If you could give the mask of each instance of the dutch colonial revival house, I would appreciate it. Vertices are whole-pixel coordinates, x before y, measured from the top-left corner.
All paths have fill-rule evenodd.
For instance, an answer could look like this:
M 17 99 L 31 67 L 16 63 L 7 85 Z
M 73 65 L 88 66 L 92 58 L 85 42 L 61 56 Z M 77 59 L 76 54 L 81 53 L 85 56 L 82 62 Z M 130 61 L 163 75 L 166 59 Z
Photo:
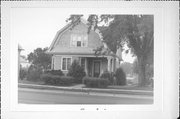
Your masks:
M 115 54 L 108 50 L 107 46 L 103 41 L 100 31 L 100 30 L 96 29 L 95 31 L 91 29 L 89 33 L 88 32 L 88 28 L 87 21 L 81 19 L 75 26 L 72 24 L 68 24 L 60 30 L 57 33 L 54 39 L 49 48 L 47 53 L 52 54 L 52 60 L 51 69 L 56 70 L 61 70 L 66 74 L 71 65 L 74 60 L 78 60 L 80 64 L 84 69 L 86 73 L 86 75 L 94 77 L 99 77 L 103 72 L 107 70 L 110 72 L 114 72 L 115 70 L 116 62 L 117 58 Z M 95 49 L 98 49 L 96 48 L 101 48 L 105 51 L 100 55 L 95 55 Z

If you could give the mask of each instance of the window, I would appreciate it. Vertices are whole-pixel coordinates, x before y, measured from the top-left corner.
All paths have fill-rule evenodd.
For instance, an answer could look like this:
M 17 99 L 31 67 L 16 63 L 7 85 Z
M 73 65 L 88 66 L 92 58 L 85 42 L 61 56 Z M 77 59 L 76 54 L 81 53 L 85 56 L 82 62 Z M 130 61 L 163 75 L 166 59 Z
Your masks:
M 70 68 L 71 64 L 71 58 L 63 58 L 62 61 L 62 70 L 68 70 Z
M 71 39 L 70 43 L 71 47 L 87 47 L 88 41 L 88 36 L 86 34 L 82 35 L 77 35 L 73 34 L 72 36 L 71 34 Z
M 81 41 L 77 41 L 77 47 L 81 47 Z
M 68 71 L 71 65 L 71 58 L 67 58 L 67 69 Z

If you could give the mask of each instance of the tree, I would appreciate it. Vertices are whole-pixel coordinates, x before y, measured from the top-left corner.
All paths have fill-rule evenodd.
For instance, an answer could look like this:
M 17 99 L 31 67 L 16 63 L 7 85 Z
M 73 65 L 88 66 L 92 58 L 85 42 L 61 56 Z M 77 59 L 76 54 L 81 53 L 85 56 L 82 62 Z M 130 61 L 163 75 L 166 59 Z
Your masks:
M 46 53 L 46 52 L 48 48 L 43 48 L 45 49 L 39 48 L 38 48 L 33 51 L 35 52 L 32 52 L 29 54 L 27 60 L 28 58 L 29 62 L 31 62 L 33 65 L 41 67 L 44 69 L 48 69 L 50 67 L 51 61 L 51 55 L 47 54 Z
M 139 70 L 138 70 L 140 86 L 144 86 L 146 85 L 148 81 L 145 76 L 146 68 L 145 68 L 147 63 L 148 65 L 148 60 L 151 59 L 152 59 L 151 63 L 153 64 L 153 51 L 154 43 L 153 45 L 154 39 L 154 26 L 153 19 L 154 21 L 153 15 L 101 15 L 99 18 L 101 19 L 97 21 L 101 22 L 108 23 L 107 29 L 105 29 L 105 30 L 102 35 L 103 35 L 104 40 L 112 51 L 113 51 L 115 54 L 117 50 L 117 46 L 121 46 L 122 44 L 122 42 L 124 42 L 128 43 L 128 45 L 133 53 L 133 54 L 137 56 Z M 94 22 L 94 20 L 96 19 L 91 19 L 93 20 L 89 20 L 89 22 Z M 99 23 L 97 22 L 95 22 L 95 23 Z
M 146 64 L 148 64 L 148 60 L 152 58 L 151 62 L 153 65 L 153 51 L 154 43 L 153 45 L 154 39 L 154 19 L 153 15 L 102 15 L 98 16 L 93 14 L 94 15 L 89 15 L 88 22 L 89 20 L 89 29 L 92 29 L 93 26 L 93 29 L 105 27 L 103 30 L 101 30 L 104 42 L 106 42 L 106 43 L 110 49 L 112 51 L 116 54 L 117 49 L 120 45 L 121 48 L 124 42 L 127 43 L 133 54 L 136 55 L 138 63 L 139 84 L 141 86 L 145 86 L 148 82 L 145 76 Z M 102 25 L 100 27 L 99 23 L 100 24 Z M 75 17 L 72 18 L 75 19 Z
M 81 17 L 84 15 L 79 14 L 81 15 L 78 14 L 76 15 L 70 15 L 70 17 L 66 19 L 66 22 L 68 22 L 72 25 L 71 28 L 71 29 L 75 28 L 73 27 L 80 23 Z
M 133 64 L 128 62 L 123 62 L 123 64 L 122 62 L 120 66 L 126 74 L 126 75 L 130 74 L 128 75 L 132 75 L 133 71 Z

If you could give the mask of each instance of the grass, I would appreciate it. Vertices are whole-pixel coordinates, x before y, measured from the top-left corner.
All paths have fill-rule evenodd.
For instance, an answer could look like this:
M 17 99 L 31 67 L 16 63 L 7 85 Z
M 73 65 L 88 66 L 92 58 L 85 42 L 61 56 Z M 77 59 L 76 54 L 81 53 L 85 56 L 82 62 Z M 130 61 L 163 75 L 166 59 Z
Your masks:
M 25 80 L 18 80 L 18 83 L 29 84 L 43 85 L 48 85 L 50 84 L 46 84 L 42 81 L 30 81 L 23 79 Z M 68 87 L 78 85 L 80 84 L 73 83 L 72 85 L 60 85 L 63 87 Z M 56 86 L 58 85 L 54 85 L 52 86 Z
M 122 89 L 135 90 L 142 90 L 153 91 L 153 88 L 151 87 L 146 87 L 132 86 L 113 86 L 111 85 L 107 87 L 110 89 Z
M 135 86 L 127 86 L 129 85 L 123 86 L 119 86 L 115 85 L 114 87 L 114 85 L 110 85 L 106 88 L 104 89 L 120 89 L 135 90 L 142 90 L 153 91 L 153 88 L 149 87 L 140 87 L 133 85 Z M 18 80 L 18 83 L 29 84 L 44 85 L 47 85 L 43 83 L 45 82 L 41 81 L 30 81 L 23 79 L 25 80 Z M 73 83 L 72 85 L 68 86 L 69 87 L 77 85 L 80 85 L 78 84 Z M 80 87 L 81 88 L 84 86 Z
M 31 84 L 44 85 L 44 82 L 42 81 L 29 81 L 25 79 L 23 80 L 18 80 L 18 83 Z

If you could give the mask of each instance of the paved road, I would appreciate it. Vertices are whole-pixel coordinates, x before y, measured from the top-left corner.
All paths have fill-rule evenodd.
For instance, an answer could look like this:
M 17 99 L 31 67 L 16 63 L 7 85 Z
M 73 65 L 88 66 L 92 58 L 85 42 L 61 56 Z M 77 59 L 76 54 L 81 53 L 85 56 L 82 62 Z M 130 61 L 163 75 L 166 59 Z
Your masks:
M 139 96 L 119 94 L 117 95 L 107 94 L 97 93 L 75 92 L 71 92 L 65 91 L 67 92 L 56 90 L 46 90 L 22 88 L 19 88 L 18 95 L 18 101 L 19 103 L 36 104 L 152 104 L 153 102 L 153 101 L 152 97 Z

